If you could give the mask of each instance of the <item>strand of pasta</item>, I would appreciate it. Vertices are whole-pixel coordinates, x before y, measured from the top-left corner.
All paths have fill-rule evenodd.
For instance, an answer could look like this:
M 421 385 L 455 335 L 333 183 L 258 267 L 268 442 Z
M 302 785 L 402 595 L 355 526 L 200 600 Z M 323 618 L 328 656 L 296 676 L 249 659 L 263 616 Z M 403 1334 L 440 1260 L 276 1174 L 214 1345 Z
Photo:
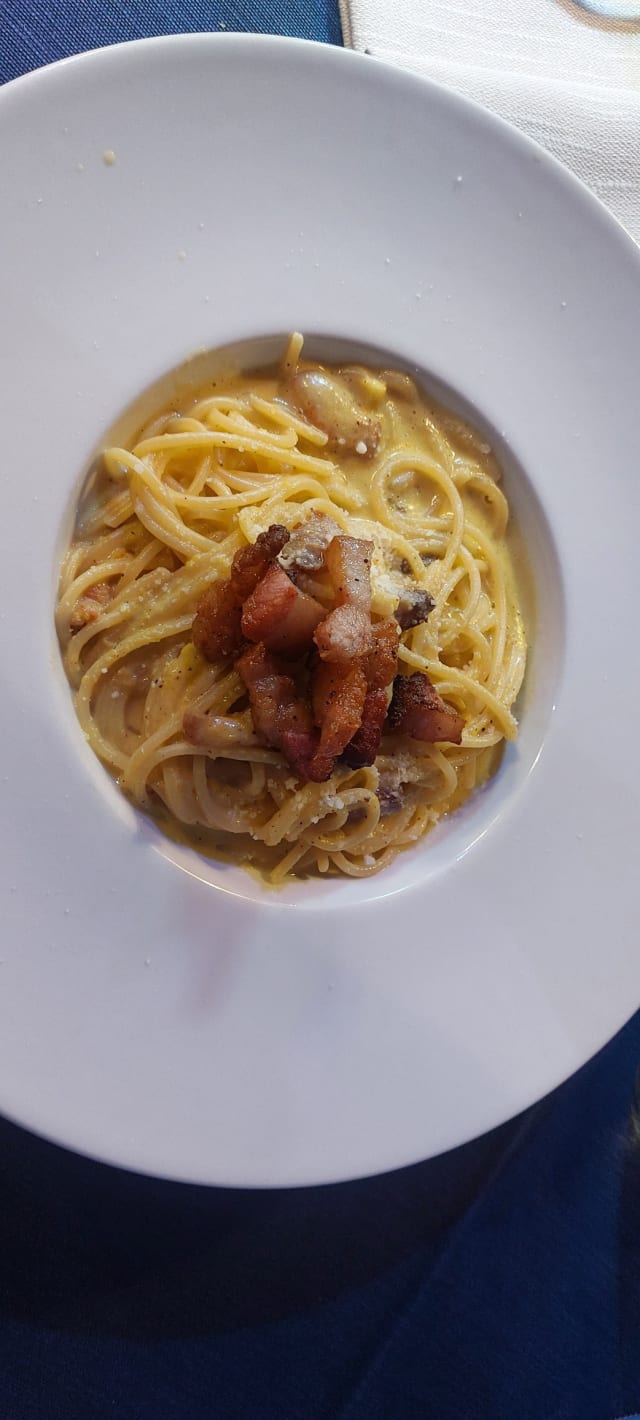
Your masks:
M 286 426 L 295 432 L 298 437 L 319 447 L 325 447 L 328 442 L 328 434 L 294 414 L 282 405 L 275 402 L 263 399 L 256 395 L 250 395 L 250 403 L 253 410 L 279 425 Z
M 100 675 L 106 675 L 121 660 L 125 659 L 134 651 L 153 642 L 160 642 L 189 631 L 193 617 L 187 616 L 156 627 L 146 627 L 113 646 L 97 658 L 87 670 L 82 678 L 76 694 L 76 706 L 79 720 L 87 738 L 101 758 L 122 772 L 129 758 L 108 744 L 100 733 L 91 712 L 91 700 Z
M 405 471 L 425 478 L 437 485 L 450 506 L 452 522 L 445 553 L 439 568 L 440 575 L 443 580 L 457 558 L 464 528 L 464 510 L 460 495 L 453 481 L 445 469 L 420 457 L 415 458 L 401 451 L 386 458 L 381 468 L 371 476 L 371 498 L 374 511 L 381 521 L 392 527 L 398 524 L 409 529 L 429 525 L 429 519 L 406 516 L 397 510 L 394 515 L 389 508 L 384 487 L 392 478 Z
M 339 470 L 332 461 L 324 460 L 300 452 L 293 442 L 284 446 L 278 443 L 277 436 L 261 438 L 247 432 L 229 433 L 222 431 L 203 431 L 205 432 L 163 434 L 157 435 L 138 444 L 133 451 L 135 458 L 142 459 L 153 453 L 179 452 L 183 455 L 194 450 L 222 448 L 233 449 L 241 454 L 256 453 L 267 459 L 286 467 L 287 472 L 292 469 L 300 472 L 311 473 L 318 477 L 335 477 Z

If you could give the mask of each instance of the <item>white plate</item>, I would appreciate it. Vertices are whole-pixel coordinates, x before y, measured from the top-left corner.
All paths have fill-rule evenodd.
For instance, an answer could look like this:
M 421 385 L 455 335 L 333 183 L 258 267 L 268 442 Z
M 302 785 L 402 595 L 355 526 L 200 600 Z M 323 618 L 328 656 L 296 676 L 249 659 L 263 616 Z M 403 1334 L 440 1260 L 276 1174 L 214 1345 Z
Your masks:
M 631 242 L 570 175 L 509 128 L 451 93 L 356 55 L 280 39 L 196 36 L 151 41 L 90 54 L 30 76 L 0 92 L 0 369 L 2 397 L 1 720 L 3 962 L 0 968 L 0 1107 L 6 1114 L 81 1151 L 152 1173 L 217 1184 L 280 1185 L 336 1180 L 402 1165 L 461 1143 L 525 1107 L 573 1071 L 619 1027 L 640 1001 L 637 913 L 638 772 L 633 727 L 640 697 L 634 611 L 640 590 L 637 555 L 640 257 Z M 74 494 L 91 451 L 133 396 L 196 349 L 296 329 L 384 349 L 476 409 L 502 448 L 509 492 L 534 565 L 539 607 L 520 737 L 498 778 L 468 809 L 378 878 L 263 893 L 250 877 L 177 853 L 127 805 L 81 738 L 61 669 L 51 621 L 57 566 Z

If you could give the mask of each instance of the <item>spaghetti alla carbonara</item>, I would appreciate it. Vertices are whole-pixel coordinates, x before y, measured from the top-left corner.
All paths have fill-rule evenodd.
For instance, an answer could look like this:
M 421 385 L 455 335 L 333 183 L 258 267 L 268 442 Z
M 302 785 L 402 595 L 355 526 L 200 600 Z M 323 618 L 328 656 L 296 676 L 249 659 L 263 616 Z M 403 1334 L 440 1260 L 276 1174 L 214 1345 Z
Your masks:
M 517 735 L 513 707 L 525 672 L 526 642 L 506 533 L 508 509 L 492 450 L 470 426 L 424 398 L 407 374 L 352 365 L 332 368 L 302 359 L 302 337 L 292 336 L 279 368 L 219 378 L 146 426 L 130 447 L 108 447 L 93 469 L 80 499 L 73 538 L 62 565 L 55 620 L 83 734 L 131 800 L 200 850 L 256 868 L 274 883 L 312 873 L 374 874 L 464 801 L 497 767 L 503 742 Z

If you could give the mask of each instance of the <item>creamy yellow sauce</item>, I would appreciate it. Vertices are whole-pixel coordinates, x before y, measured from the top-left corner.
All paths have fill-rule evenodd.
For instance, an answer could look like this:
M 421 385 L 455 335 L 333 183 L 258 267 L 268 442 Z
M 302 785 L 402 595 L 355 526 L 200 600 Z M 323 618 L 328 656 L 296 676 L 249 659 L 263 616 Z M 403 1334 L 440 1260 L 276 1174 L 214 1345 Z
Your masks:
M 218 370 L 195 389 L 182 377 L 170 402 L 139 425 L 136 432 L 95 462 L 79 502 L 73 539 L 62 572 L 57 628 L 85 734 L 134 802 L 154 815 L 167 835 L 222 860 L 238 862 L 278 883 L 288 873 L 347 871 L 363 876 L 383 866 L 496 771 L 505 740 L 516 732 L 512 711 L 524 670 L 526 639 L 523 611 L 531 602 L 530 581 L 517 537 L 505 530 L 506 510 L 498 461 L 486 437 L 424 394 L 406 374 L 357 366 L 324 367 L 363 416 L 365 435 L 354 448 L 312 422 L 292 398 L 291 371 L 282 365 L 243 372 Z M 205 773 L 180 750 L 173 765 L 170 746 L 181 743 L 179 707 L 205 683 L 207 671 L 189 648 L 190 622 L 207 581 L 201 570 L 221 548 L 215 576 L 227 576 L 234 550 L 276 521 L 294 529 L 314 508 L 334 515 L 345 533 L 372 542 L 372 619 L 390 618 L 403 594 L 418 587 L 432 594 L 438 607 L 427 623 L 402 635 L 400 673 L 424 668 L 444 696 L 466 716 L 463 746 L 416 746 L 386 736 L 376 766 L 356 773 L 339 764 L 329 784 L 300 786 L 276 754 L 253 764 L 241 755 L 208 759 Z M 142 570 L 126 594 L 112 570 L 106 581 L 116 592 L 89 630 L 70 628 L 74 591 L 120 563 L 126 580 L 139 562 Z M 397 771 L 406 774 L 404 792 L 412 810 L 375 819 L 377 785 Z M 246 702 L 231 683 L 226 700 L 212 688 L 210 711 L 230 717 L 242 714 Z M 237 826 L 231 831 L 206 821 L 218 802 L 231 812 L 237 799 Z M 360 844 L 356 830 L 358 795 L 371 817 L 370 840 Z M 156 740 L 159 748 L 142 783 L 130 769 Z M 287 436 L 289 452 L 267 450 L 272 436 Z M 322 602 L 330 594 L 319 573 L 313 591 Z M 298 361 L 297 373 L 319 369 L 313 361 Z M 374 426 L 380 434 L 375 451 L 365 430 Z M 286 820 L 281 841 L 274 837 L 279 819 Z M 235 428 L 231 447 L 224 443 L 226 427 Z M 175 608 L 184 613 L 184 626 L 171 619 Z

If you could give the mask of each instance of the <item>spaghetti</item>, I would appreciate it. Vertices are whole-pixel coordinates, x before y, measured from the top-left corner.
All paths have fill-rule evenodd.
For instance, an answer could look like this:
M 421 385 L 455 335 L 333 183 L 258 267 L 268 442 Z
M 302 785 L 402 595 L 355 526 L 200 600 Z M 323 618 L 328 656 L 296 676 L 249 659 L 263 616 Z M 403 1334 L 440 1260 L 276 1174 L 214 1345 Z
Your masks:
M 513 708 L 525 670 L 526 642 L 506 533 L 508 509 L 495 459 L 488 445 L 467 424 L 425 400 L 408 375 L 353 366 L 329 369 L 301 360 L 302 339 L 293 336 L 280 369 L 223 377 L 149 424 L 131 446 L 107 448 L 81 495 L 72 542 L 63 560 L 56 613 L 57 631 L 80 725 L 90 745 L 134 803 L 203 850 L 259 869 L 277 884 L 292 874 L 341 873 L 362 878 L 376 872 L 458 806 L 496 770 L 503 742 L 517 735 Z M 373 763 L 345 748 L 305 774 L 286 740 L 264 732 L 243 660 L 236 654 L 207 657 L 206 640 L 193 631 L 211 589 L 227 586 L 244 549 L 266 547 L 275 527 L 281 547 L 269 560 L 271 582 L 315 608 L 313 657 L 295 646 L 296 670 L 280 664 L 319 725 L 313 667 L 328 653 L 321 633 L 339 599 L 328 571 L 337 551 L 367 548 L 367 614 L 374 639 L 357 664 L 375 668 L 375 633 L 396 626 L 396 679 L 378 691 L 381 714 Z M 439 724 L 451 738 L 420 738 L 412 708 L 417 690 L 441 708 Z

